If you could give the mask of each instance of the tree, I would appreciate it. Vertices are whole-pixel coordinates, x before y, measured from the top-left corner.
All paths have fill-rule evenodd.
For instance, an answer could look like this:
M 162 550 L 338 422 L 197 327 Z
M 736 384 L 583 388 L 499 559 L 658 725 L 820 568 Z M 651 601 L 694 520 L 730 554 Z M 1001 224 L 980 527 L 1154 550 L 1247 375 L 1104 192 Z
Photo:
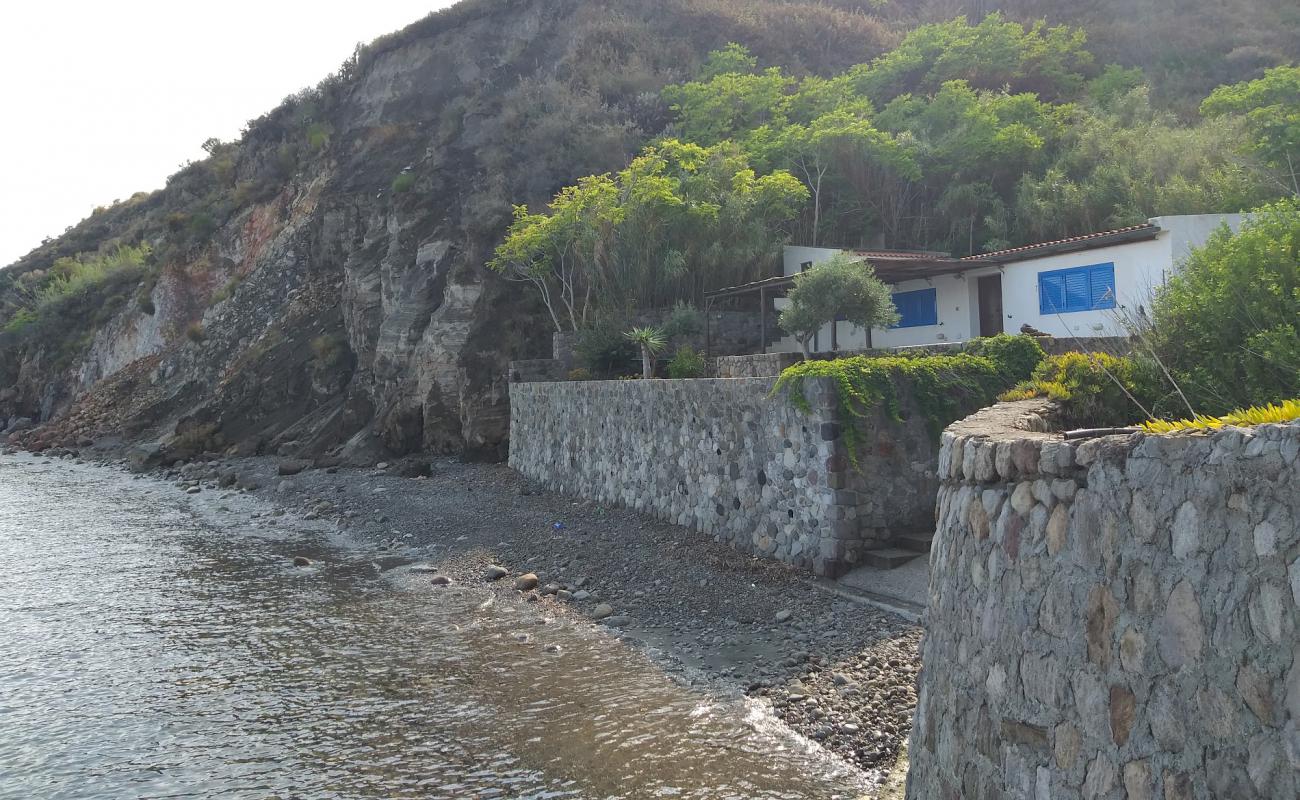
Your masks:
M 794 278 L 794 286 L 788 294 L 789 305 L 779 316 L 779 325 L 799 341 L 805 360 L 809 357 L 809 342 L 822 326 L 842 319 L 860 328 L 886 327 L 897 323 L 899 316 L 893 304 L 889 288 L 876 277 L 872 267 L 845 254 L 839 254 Z
M 1151 348 L 1173 375 L 1198 414 L 1220 414 L 1236 408 L 1300 398 L 1300 200 L 1286 200 L 1257 210 L 1236 235 L 1224 227 L 1190 256 L 1183 269 L 1158 291 L 1152 306 Z
M 635 327 L 624 334 L 626 338 L 638 346 L 642 358 L 643 378 L 647 380 L 654 378 L 655 363 L 656 357 L 666 346 L 667 338 L 660 328 L 649 326 Z
M 619 174 L 587 177 L 557 194 L 546 213 L 532 213 L 525 207 L 516 208 L 515 220 L 488 266 L 506 276 L 531 283 L 539 293 L 557 330 L 580 330 L 599 309 L 664 307 L 678 300 L 699 302 L 707 289 L 742 283 L 765 276 L 786 237 L 782 226 L 797 215 L 807 200 L 807 192 L 794 176 L 782 170 L 759 176 L 736 145 L 727 143 L 708 148 L 669 139 L 647 148 Z
M 945 82 L 962 79 L 977 89 L 1029 91 L 1053 100 L 1070 98 L 1080 90 L 1093 70 L 1093 57 L 1085 48 L 1086 37 L 1080 28 L 1048 27 L 1041 21 L 1027 28 L 994 12 L 974 26 L 961 16 L 945 23 L 922 25 L 907 34 L 899 46 L 871 64 L 855 68 L 855 82 L 862 93 L 879 104 L 906 93 L 936 93 Z
M 1289 193 L 1300 199 L 1300 67 L 1293 66 L 1268 69 L 1262 79 L 1219 87 L 1203 102 L 1201 110 L 1207 117 L 1216 117 L 1231 113 L 1244 115 L 1250 139 L 1247 149 L 1275 170 L 1278 182 Z
M 1039 241 L 1136 224 L 1156 215 L 1215 213 L 1234 213 L 1275 199 L 1279 194 L 1249 157 L 1244 160 L 1238 152 L 1243 135 L 1241 118 L 1227 115 L 1186 126 L 1172 114 L 1154 109 L 1144 87 L 1112 99 L 1105 108 L 1075 108 L 1070 114 L 1050 164 L 1039 174 L 1027 173 L 1021 177 L 1014 199 L 1014 239 Z

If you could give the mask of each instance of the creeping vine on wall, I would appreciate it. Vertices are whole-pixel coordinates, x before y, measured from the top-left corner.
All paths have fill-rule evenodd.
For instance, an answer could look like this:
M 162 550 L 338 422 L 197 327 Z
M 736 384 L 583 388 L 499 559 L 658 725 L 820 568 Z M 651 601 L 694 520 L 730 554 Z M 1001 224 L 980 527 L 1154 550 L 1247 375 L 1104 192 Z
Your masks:
M 882 357 L 860 356 L 829 361 L 806 361 L 786 369 L 773 387 L 773 395 L 786 390 L 795 406 L 806 412 L 811 411 L 802 387 L 808 378 L 832 378 L 837 388 L 840 417 L 851 422 L 842 430 L 851 460 L 858 467 L 857 451 L 862 439 L 861 425 L 878 408 L 892 420 L 902 422 L 900 395 L 909 391 L 936 440 L 946 426 L 993 402 L 1007 384 L 998 365 L 990 358 L 962 353 L 957 355 L 938 355 L 919 357 L 889 356 Z

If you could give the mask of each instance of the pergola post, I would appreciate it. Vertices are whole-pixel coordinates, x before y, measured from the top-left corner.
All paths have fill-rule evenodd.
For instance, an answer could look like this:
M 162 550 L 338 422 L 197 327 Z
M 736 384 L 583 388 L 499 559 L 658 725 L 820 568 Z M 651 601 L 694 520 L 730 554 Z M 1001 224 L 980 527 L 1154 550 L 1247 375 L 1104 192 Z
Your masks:
M 767 354 L 767 338 L 766 331 L 767 319 L 766 296 L 765 288 L 760 288 L 759 292 L 760 304 L 760 331 L 761 353 Z
M 705 302 L 705 310 L 704 314 L 705 318 L 705 358 L 708 359 L 712 357 L 711 348 L 711 316 L 710 314 L 712 302 L 712 298 L 706 297 Z

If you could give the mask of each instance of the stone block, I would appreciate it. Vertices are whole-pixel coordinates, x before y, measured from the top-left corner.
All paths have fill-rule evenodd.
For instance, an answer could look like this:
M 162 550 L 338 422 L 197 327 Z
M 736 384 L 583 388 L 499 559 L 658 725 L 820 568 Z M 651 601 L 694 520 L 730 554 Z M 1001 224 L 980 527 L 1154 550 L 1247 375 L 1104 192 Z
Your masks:
M 1042 727 L 1019 721 L 1003 719 L 1001 725 L 1001 738 L 1005 742 L 1029 748 L 1046 754 L 1050 751 L 1048 731 Z
M 1103 586 L 1096 586 L 1090 591 L 1085 612 L 1085 634 L 1088 660 L 1104 669 L 1109 668 L 1112 658 L 1113 629 L 1118 613 L 1118 605 L 1109 589 Z
M 1066 506 L 1058 505 L 1052 512 L 1046 526 L 1046 534 L 1048 553 L 1054 557 L 1066 549 L 1068 545 L 1069 515 Z
M 1117 747 L 1123 747 L 1128 741 L 1137 715 L 1136 699 L 1132 691 L 1124 686 L 1114 686 L 1110 687 L 1109 716 L 1112 740 Z
M 1168 597 L 1159 628 L 1158 650 L 1163 660 L 1170 668 L 1177 669 L 1189 662 L 1199 660 L 1204 645 L 1205 631 L 1201 610 L 1194 588 L 1189 580 L 1184 579 L 1178 583 Z
M 1238 670 L 1236 678 L 1236 687 L 1240 697 L 1260 722 L 1265 725 L 1274 725 L 1275 713 L 1272 682 L 1269 677 L 1251 664 L 1243 664 Z
M 1013 443 L 1005 441 L 996 442 L 994 458 L 995 469 L 999 477 L 1005 481 L 1011 481 L 1016 477 L 1017 473 L 1013 455 Z
M 1054 762 L 1058 769 L 1068 772 L 1074 769 L 1078 761 L 1082 746 L 1082 737 L 1078 728 L 1071 723 L 1063 723 L 1055 727 L 1053 734 L 1053 752 Z
M 1129 761 L 1123 768 L 1123 784 L 1127 795 L 1126 800 L 1153 800 L 1154 793 L 1153 779 L 1150 762 L 1146 760 Z
M 1013 509 L 1018 513 L 1022 515 L 1028 514 L 1035 502 L 1032 482 L 1023 482 L 1017 484 L 1011 495 L 1010 502 Z

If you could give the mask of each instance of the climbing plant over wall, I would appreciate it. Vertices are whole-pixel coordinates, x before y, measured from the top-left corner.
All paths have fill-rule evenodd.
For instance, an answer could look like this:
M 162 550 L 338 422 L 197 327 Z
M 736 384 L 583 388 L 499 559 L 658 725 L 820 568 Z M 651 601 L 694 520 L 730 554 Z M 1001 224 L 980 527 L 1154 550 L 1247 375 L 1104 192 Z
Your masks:
M 854 420 L 843 432 L 852 462 L 857 466 L 857 450 L 861 440 L 861 424 L 879 408 L 892 420 L 903 422 L 900 397 L 909 391 L 935 439 L 945 427 L 996 401 L 998 393 L 1029 377 L 1046 356 L 1033 337 L 1002 334 L 994 337 L 976 339 L 967 344 L 964 352 L 951 355 L 927 355 L 903 354 L 887 356 L 865 355 L 826 361 L 804 361 L 783 371 L 771 394 L 787 393 L 794 405 L 807 413 L 811 411 L 802 386 L 808 378 L 831 378 L 836 382 L 840 418 Z
M 857 466 L 857 449 L 862 440 L 862 424 L 879 408 L 892 420 L 903 422 L 900 398 L 909 391 L 921 412 L 930 431 L 936 438 L 947 425 L 991 403 L 1006 385 L 995 362 L 987 357 L 959 354 L 929 356 L 916 358 L 893 356 L 878 357 L 862 356 L 836 360 L 803 362 L 785 370 L 774 387 L 773 394 L 786 392 L 795 406 L 806 412 L 811 411 L 803 391 L 804 382 L 810 378 L 832 378 L 837 388 L 838 408 L 842 419 L 853 420 L 843 431 L 851 461 Z

